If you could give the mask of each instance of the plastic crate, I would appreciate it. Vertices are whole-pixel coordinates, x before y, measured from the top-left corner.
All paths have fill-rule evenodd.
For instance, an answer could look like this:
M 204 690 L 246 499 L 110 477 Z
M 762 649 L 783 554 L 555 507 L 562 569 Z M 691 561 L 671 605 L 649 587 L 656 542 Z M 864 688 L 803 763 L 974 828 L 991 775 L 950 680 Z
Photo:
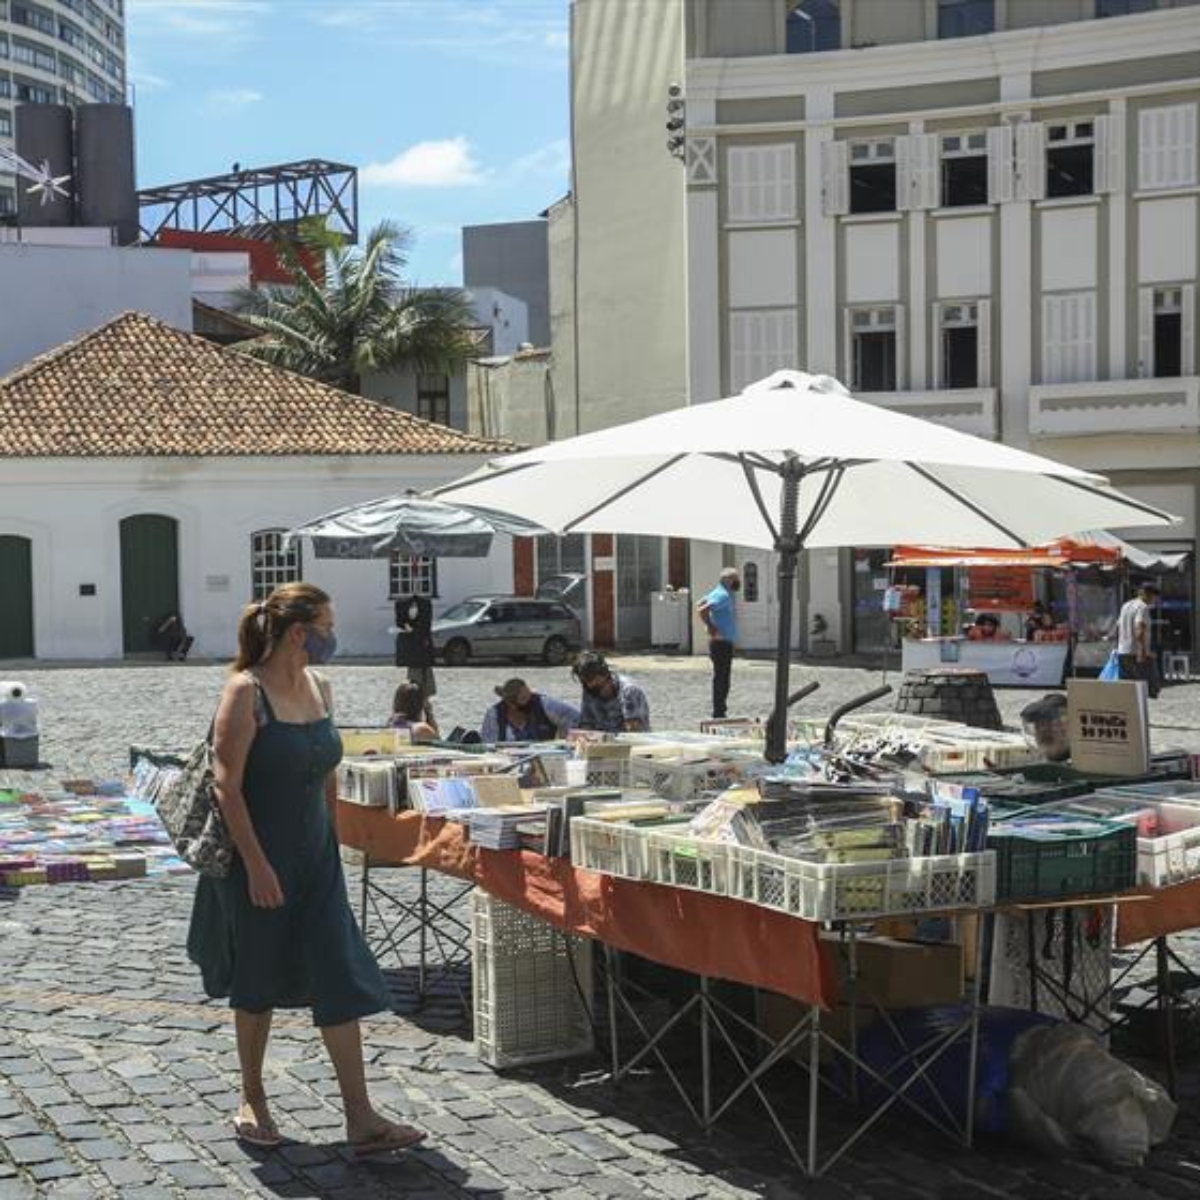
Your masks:
M 729 852 L 731 848 L 728 844 L 663 830 L 643 829 L 648 878 L 650 882 L 723 896 L 728 895 L 730 878 Z
M 1094 783 L 1080 779 L 1046 780 L 1030 776 L 1026 768 L 1007 772 L 971 772 L 947 776 L 938 776 L 939 780 L 977 789 L 980 795 L 988 799 L 990 807 L 995 807 L 995 802 L 1002 801 L 1014 806 L 1027 807 L 1066 801 L 1086 794 L 1093 789 Z
M 629 745 L 610 743 L 597 743 L 582 745 L 583 758 L 586 764 L 586 782 L 588 787 L 609 788 L 625 788 L 630 786 L 630 757 L 631 749 Z
M 1186 780 L 1161 780 L 1156 782 L 1110 786 L 1098 790 L 1097 794 L 1116 795 L 1154 801 L 1159 800 L 1187 804 L 1200 805 L 1200 781 Z
M 475 1044 L 479 1057 L 491 1067 L 507 1068 L 591 1053 L 594 1043 L 591 1015 L 592 961 L 590 941 L 569 935 L 476 889 L 472 911 L 472 953 Z
M 662 759 L 650 757 L 636 757 L 631 760 L 631 782 L 637 785 L 647 787 L 657 795 L 665 798 L 682 801 L 717 794 L 745 778 L 753 771 L 764 767 L 760 757 L 748 755 L 743 758 L 716 757 L 693 761 L 685 759 Z
M 1063 811 L 1078 811 L 1101 816 L 1105 819 L 1129 823 L 1128 816 L 1148 809 L 1155 813 L 1158 832 L 1151 836 L 1145 836 L 1145 831 L 1138 829 L 1137 843 L 1137 882 L 1141 885 L 1160 888 L 1184 882 L 1200 875 L 1200 804 L 1131 794 L 1137 789 L 1099 793 L 1079 802 L 1077 810 L 1068 804 Z
M 612 822 L 583 817 L 574 817 L 570 822 L 571 859 L 574 866 L 624 878 L 642 881 L 648 879 L 646 829 L 621 822 Z
M 730 848 L 731 872 L 730 895 L 813 921 L 859 920 L 884 916 L 985 907 L 994 902 L 996 887 L 996 858 L 991 852 L 899 859 L 868 863 L 840 864 L 815 863 L 741 846 Z
M 1034 838 L 1007 831 L 1013 824 L 1009 820 L 989 833 L 988 846 L 996 852 L 997 900 L 1036 900 L 1119 893 L 1132 888 L 1137 880 L 1137 856 L 1136 831 L 1133 826 L 1116 823 L 1099 834 Z M 1035 815 L 1046 815 L 1046 809 L 1037 809 Z

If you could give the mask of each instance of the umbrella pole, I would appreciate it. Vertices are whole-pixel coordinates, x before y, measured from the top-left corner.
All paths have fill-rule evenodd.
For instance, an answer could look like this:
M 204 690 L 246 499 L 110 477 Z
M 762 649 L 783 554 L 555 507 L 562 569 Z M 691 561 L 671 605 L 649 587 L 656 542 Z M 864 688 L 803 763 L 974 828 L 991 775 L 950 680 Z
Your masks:
M 782 490 L 780 524 L 776 545 L 779 560 L 777 570 L 779 613 L 774 705 L 767 733 L 764 757 L 772 764 L 782 763 L 786 758 L 791 630 L 800 544 L 798 533 L 798 504 L 803 465 L 794 459 L 787 459 L 782 468 Z

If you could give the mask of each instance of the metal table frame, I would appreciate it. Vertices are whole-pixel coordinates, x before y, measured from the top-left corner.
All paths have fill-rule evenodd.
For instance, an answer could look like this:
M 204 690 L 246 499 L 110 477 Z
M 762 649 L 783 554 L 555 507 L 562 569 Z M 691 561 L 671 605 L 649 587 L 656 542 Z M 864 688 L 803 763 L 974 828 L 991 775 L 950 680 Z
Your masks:
M 415 939 L 417 952 L 417 992 L 420 1003 L 427 1001 L 430 979 L 445 978 L 451 981 L 467 1014 L 471 1014 L 470 998 L 455 976 L 458 969 L 471 967 L 471 926 L 452 910 L 475 888 L 474 881 L 461 881 L 448 898 L 436 899 L 430 895 L 427 868 L 404 863 L 374 861 L 364 853 L 360 891 L 360 924 L 368 945 L 378 959 L 390 954 L 401 966 L 407 965 L 406 954 Z M 378 873 L 397 870 L 416 870 L 420 872 L 419 892 L 415 900 L 404 896 L 387 882 L 376 878 Z M 373 917 L 378 927 L 372 932 Z
M 709 977 L 699 976 L 697 991 L 657 1029 L 650 1029 L 635 1010 L 612 948 L 605 945 L 607 1007 L 610 1049 L 609 1077 L 618 1085 L 649 1057 L 658 1063 L 694 1121 L 708 1134 L 740 1097 L 753 1092 L 794 1162 L 811 1178 L 822 1175 L 895 1106 L 902 1105 L 969 1149 L 973 1141 L 980 1004 L 978 987 L 972 987 L 964 1018 L 948 1030 L 918 1045 L 909 1044 L 879 1004 L 874 1004 L 903 1052 L 896 1064 L 881 1074 L 858 1054 L 856 1011 L 859 1001 L 857 949 L 858 928 L 854 924 L 841 926 L 847 961 L 851 1015 L 848 1047 L 822 1029 L 820 1009 L 812 1005 L 782 1038 L 775 1039 L 714 995 Z M 802 1153 L 774 1102 L 760 1084 L 765 1075 L 799 1049 L 798 1063 L 807 1075 L 806 1142 Z M 823 1085 L 851 1102 L 857 1100 L 862 1076 L 887 1093 L 858 1122 L 853 1131 L 822 1158 L 820 1143 L 820 1102 Z M 699 1098 L 694 1097 L 668 1060 L 662 1044 L 667 1035 L 693 1014 L 698 1018 L 701 1077 Z M 928 1075 L 935 1063 L 965 1038 L 969 1041 L 966 1110 L 959 1119 Z M 730 1052 L 741 1078 L 721 1097 L 716 1097 L 712 1067 L 715 1040 Z M 632 1022 L 642 1045 L 623 1062 L 618 1021 L 622 1013 Z M 843 1082 L 822 1069 L 822 1050 L 849 1069 Z M 734 1033 L 750 1034 L 757 1053 L 740 1048 Z M 982 955 L 982 939 L 976 939 L 976 980 Z M 929 1101 L 913 1092 L 923 1081 L 929 1093 Z

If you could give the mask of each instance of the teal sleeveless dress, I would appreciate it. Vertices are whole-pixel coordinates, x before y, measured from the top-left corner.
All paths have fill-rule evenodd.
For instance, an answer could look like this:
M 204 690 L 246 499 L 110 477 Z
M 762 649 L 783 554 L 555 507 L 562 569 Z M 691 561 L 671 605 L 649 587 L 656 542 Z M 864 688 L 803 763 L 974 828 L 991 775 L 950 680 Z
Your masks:
M 283 890 L 284 906 L 274 910 L 252 905 L 245 868 L 236 853 L 230 873 L 224 878 L 201 877 L 196 890 L 187 945 L 189 957 L 200 968 L 206 993 L 213 998 L 229 998 L 231 1007 L 257 1013 L 276 1008 L 311 1008 L 316 1026 L 333 1026 L 391 1008 L 388 987 L 350 909 L 337 841 L 325 799 L 325 781 L 342 757 L 341 738 L 329 714 L 312 723 L 287 723 L 276 719 L 264 689 L 256 683 L 258 729 L 246 762 L 242 790 L 257 836 Z

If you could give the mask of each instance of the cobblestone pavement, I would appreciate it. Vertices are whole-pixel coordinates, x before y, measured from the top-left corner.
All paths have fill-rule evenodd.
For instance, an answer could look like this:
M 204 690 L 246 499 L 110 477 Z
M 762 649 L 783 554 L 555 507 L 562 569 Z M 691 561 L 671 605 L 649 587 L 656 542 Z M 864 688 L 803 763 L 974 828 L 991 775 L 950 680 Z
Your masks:
M 280 1014 L 270 1052 L 268 1085 L 289 1144 L 270 1155 L 244 1150 L 229 1135 L 236 1090 L 236 1053 L 227 1008 L 206 1000 L 183 949 L 192 891 L 191 879 L 35 888 L 0 901 L 0 1197 L 105 1197 L 138 1200 L 168 1196 L 423 1197 L 498 1194 L 515 1197 L 813 1197 L 822 1200 L 942 1200 L 1194 1197 L 1200 1184 L 1200 1079 L 1193 1065 L 1184 1074 L 1185 1103 L 1172 1140 L 1140 1170 L 1113 1171 L 1088 1162 L 1056 1162 L 993 1140 L 969 1154 L 909 1117 L 888 1117 L 819 1183 L 802 1182 L 752 1101 L 705 1141 L 685 1117 L 660 1071 L 646 1071 L 615 1090 L 602 1079 L 600 1058 L 496 1075 L 472 1055 L 452 989 L 441 989 L 424 1009 L 413 1005 L 411 974 L 396 974 L 399 1014 L 366 1023 L 370 1078 L 381 1106 L 430 1130 L 427 1146 L 384 1163 L 355 1164 L 343 1144 L 335 1080 L 305 1014 Z M 43 757 L 64 774 L 120 771 L 130 742 L 185 746 L 202 734 L 221 683 L 222 667 L 4 668 L 5 677 L 25 678 L 42 703 Z M 708 679 L 704 662 L 644 657 L 625 664 L 648 688 L 657 725 L 693 725 L 704 713 Z M 398 672 L 382 666 L 345 664 L 332 669 L 343 721 L 375 722 L 385 715 Z M 439 712 L 446 724 L 478 721 L 494 683 L 513 671 L 504 666 L 440 672 Z M 1200 748 L 1200 689 L 1172 688 L 1153 707 L 1157 743 Z M 879 682 L 878 671 L 801 667 L 795 678 L 819 677 L 823 689 L 802 710 L 819 713 Z M 735 669 L 734 711 L 759 712 L 770 694 L 770 665 L 744 662 Z M 570 696 L 565 670 L 525 670 L 532 684 Z M 803 1093 L 802 1075 L 787 1068 L 776 1076 L 786 1104 Z M 1030 694 L 1001 692 L 1001 707 L 1010 719 Z M 401 872 L 401 888 L 413 888 L 415 872 Z

